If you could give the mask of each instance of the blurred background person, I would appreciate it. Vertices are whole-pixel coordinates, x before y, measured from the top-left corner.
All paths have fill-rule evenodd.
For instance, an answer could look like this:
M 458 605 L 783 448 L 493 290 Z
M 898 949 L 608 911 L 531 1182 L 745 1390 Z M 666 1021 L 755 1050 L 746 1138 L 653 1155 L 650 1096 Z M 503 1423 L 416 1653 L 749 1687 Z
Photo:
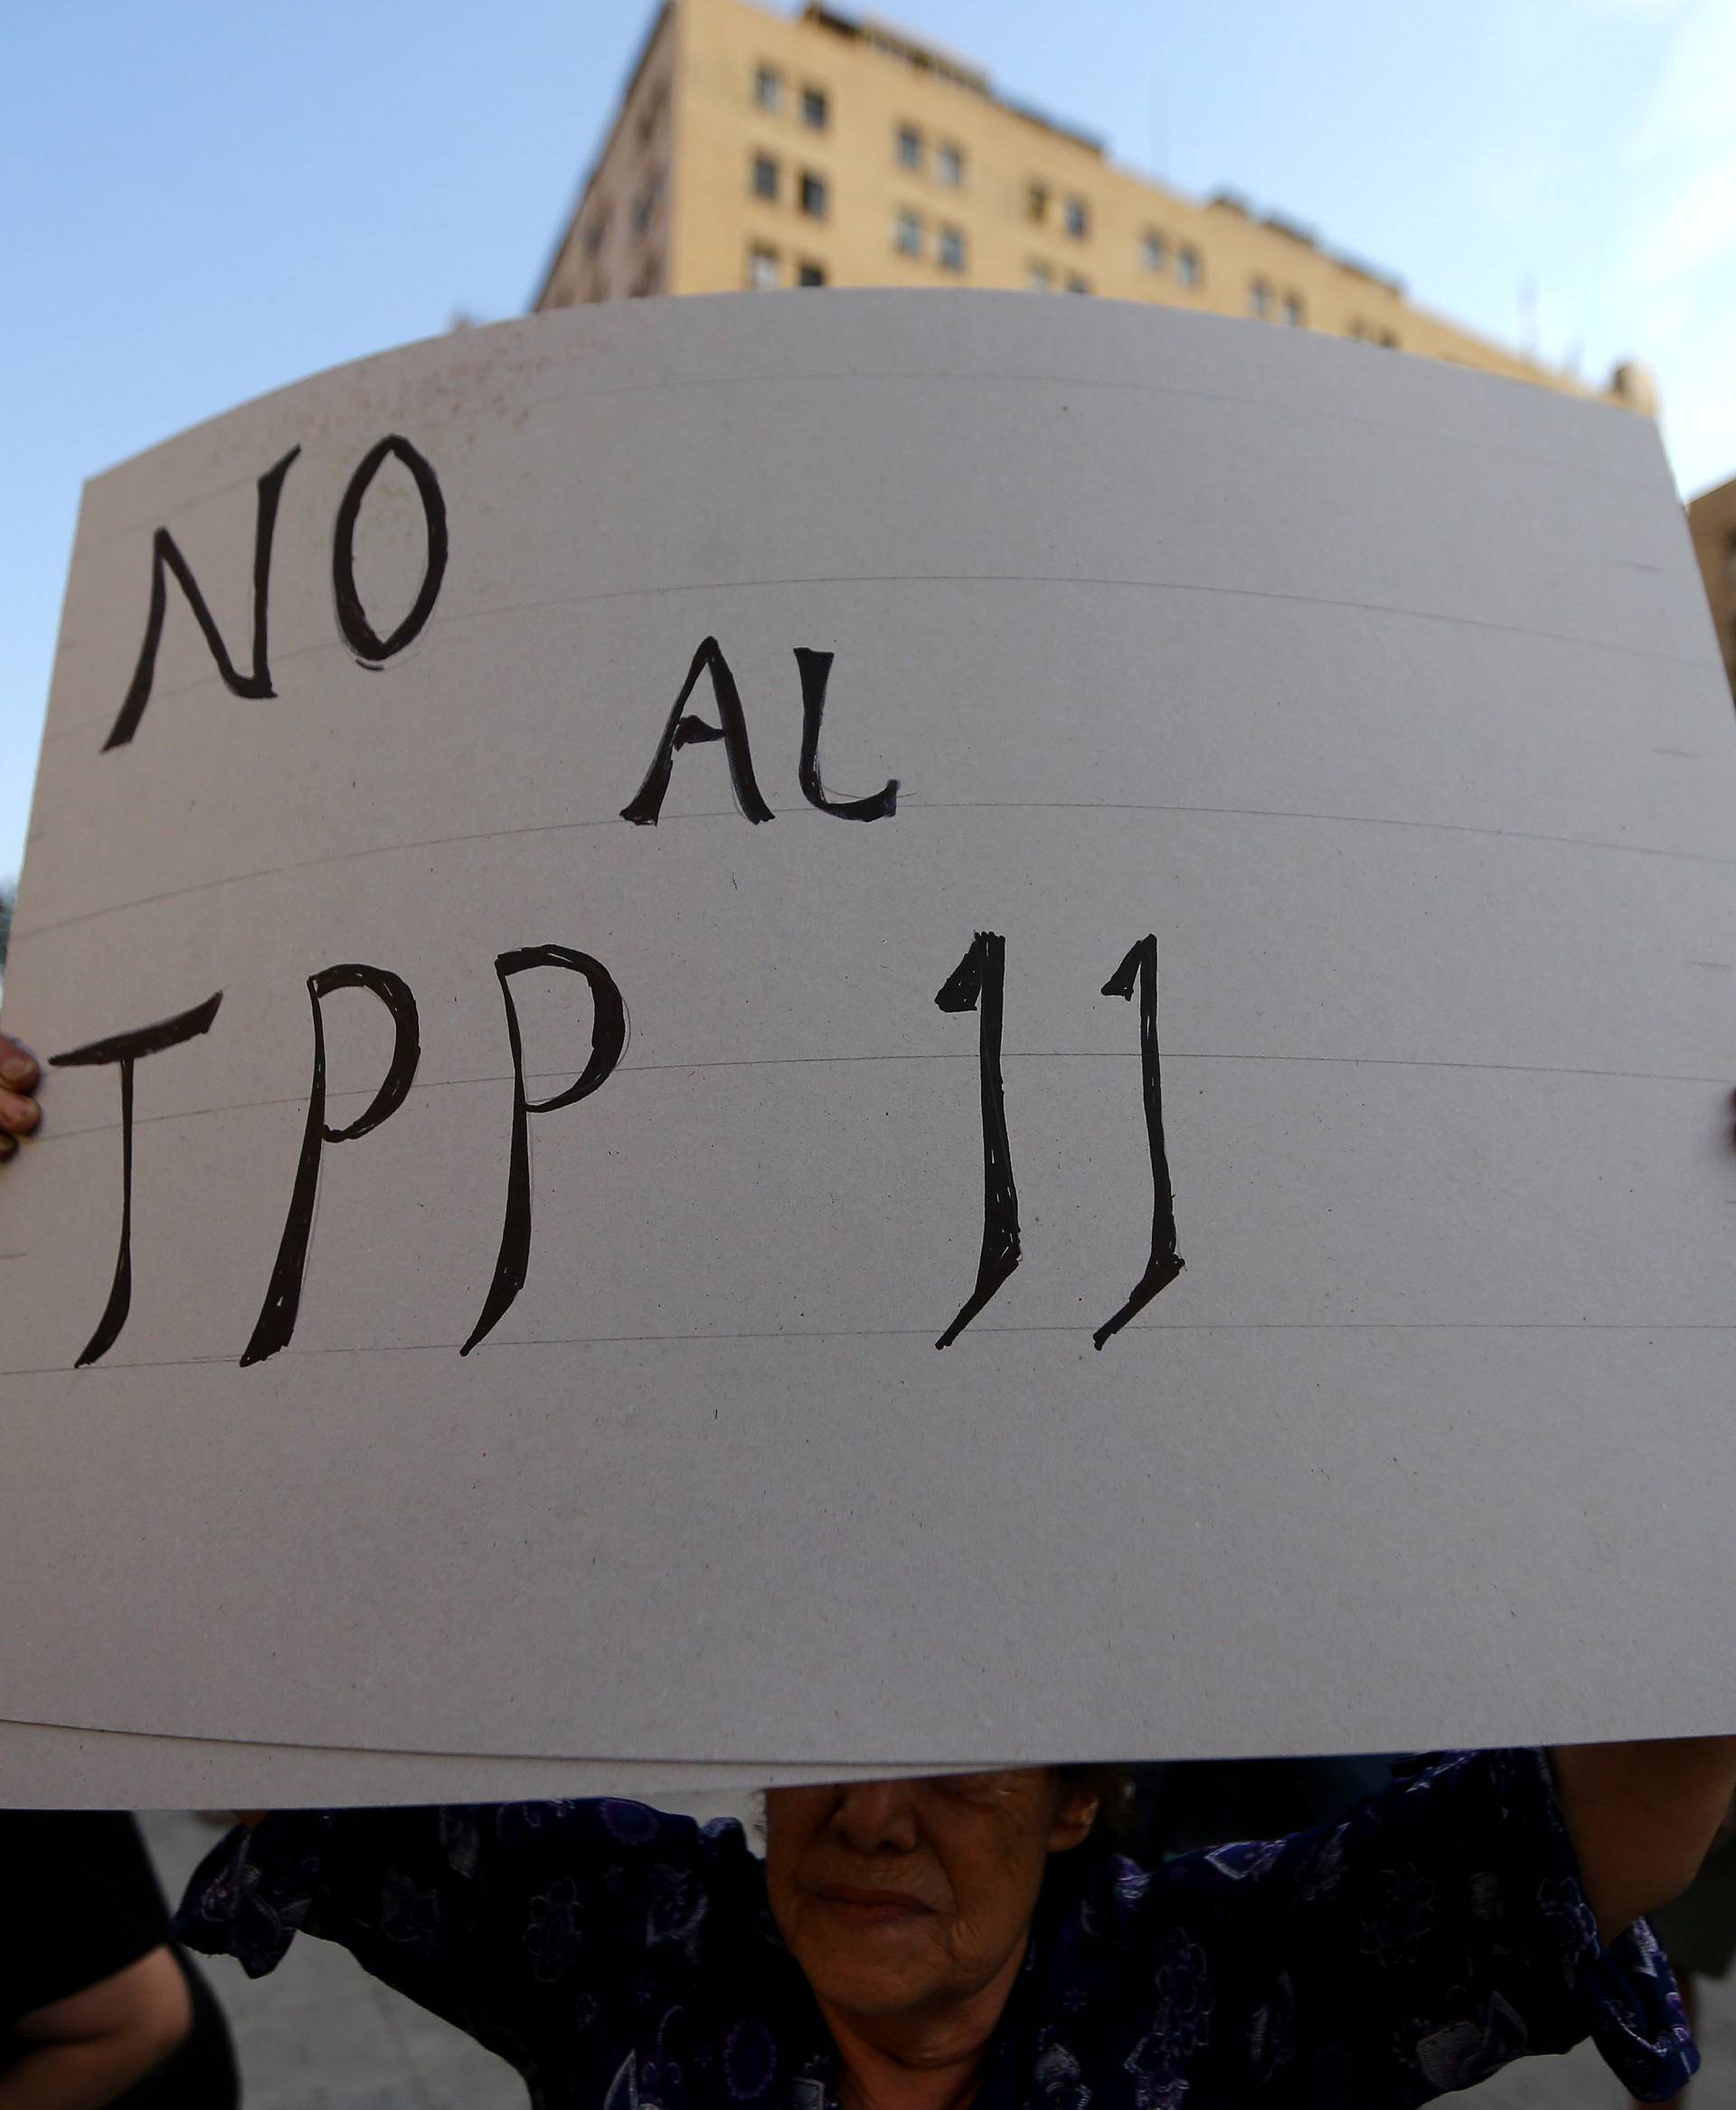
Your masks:
M 133 1818 L 126 1813 L 16 1812 L 0 1814 L 0 2110 L 233 2110 L 241 2096 L 228 2028 L 202 1975 L 172 1941 L 167 1907 Z

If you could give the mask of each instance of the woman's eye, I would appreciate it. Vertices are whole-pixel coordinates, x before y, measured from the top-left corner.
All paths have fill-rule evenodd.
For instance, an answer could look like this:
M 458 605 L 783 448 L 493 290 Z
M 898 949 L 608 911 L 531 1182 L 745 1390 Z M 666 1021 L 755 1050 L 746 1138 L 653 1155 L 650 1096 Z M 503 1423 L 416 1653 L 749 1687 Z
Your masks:
M 957 1800 L 976 1804 L 991 1804 L 999 1800 L 1005 1793 L 1005 1784 L 1003 1776 L 994 1773 L 943 1776 L 937 1784 L 944 1793 Z

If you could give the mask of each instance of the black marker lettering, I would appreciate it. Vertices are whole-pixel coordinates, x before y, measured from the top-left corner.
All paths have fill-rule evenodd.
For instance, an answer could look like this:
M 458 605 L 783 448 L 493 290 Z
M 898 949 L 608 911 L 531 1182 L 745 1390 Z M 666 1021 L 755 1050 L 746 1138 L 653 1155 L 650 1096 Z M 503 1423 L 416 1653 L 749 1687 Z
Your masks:
M 810 805 L 830 815 L 867 822 L 895 814 L 898 779 L 891 779 L 878 794 L 844 802 L 827 797 L 818 768 L 818 746 L 833 654 L 797 647 L 794 653 L 797 663 L 803 706 L 803 726 L 798 768 L 800 788 Z
M 656 825 L 671 777 L 675 753 L 684 746 L 722 740 L 725 744 L 734 796 L 743 815 L 757 824 L 776 817 L 760 792 L 754 774 L 746 721 L 735 681 L 714 637 L 707 636 L 696 651 L 688 674 L 670 713 L 647 775 L 629 805 L 622 809 L 622 817 L 638 825 Z M 709 672 L 720 722 L 714 725 L 683 712 L 703 670 Z
M 221 991 L 198 1006 L 158 1023 L 99 1040 L 50 1059 L 52 1065 L 63 1067 L 118 1065 L 120 1071 L 123 1190 L 118 1252 L 109 1295 L 94 1333 L 78 1358 L 76 1367 L 84 1367 L 104 1355 L 118 1335 L 129 1312 L 131 1290 L 131 1221 L 134 1109 L 134 1068 L 138 1060 L 203 1034 L 211 1027 L 222 999 Z
M 325 969 L 308 979 L 314 1029 L 314 1060 L 307 1120 L 286 1223 L 264 1303 L 240 1365 L 245 1369 L 272 1356 L 288 1345 L 295 1328 L 316 1198 L 322 1146 L 361 1138 L 379 1126 L 401 1107 L 413 1081 L 420 1057 L 419 1014 L 410 986 L 396 974 L 368 965 L 341 964 Z M 346 1126 L 335 1129 L 326 1125 L 326 1054 L 322 1004 L 326 995 L 345 988 L 366 989 L 384 1004 L 392 1020 L 395 1043 L 385 1078 L 363 1116 Z
M 448 560 L 448 545 L 445 503 L 433 467 L 412 444 L 392 434 L 379 441 L 363 457 L 352 476 L 338 508 L 334 529 L 333 577 L 337 618 L 344 636 L 360 664 L 375 670 L 410 644 L 427 623 L 439 593 Z M 361 601 L 354 579 L 354 540 L 362 504 L 375 474 L 392 454 L 408 467 L 415 482 L 424 514 L 426 545 L 424 575 L 410 610 L 384 639 L 375 632 Z
M 1119 1310 L 1092 1337 L 1098 1350 L 1181 1273 L 1185 1264 L 1176 1252 L 1177 1231 L 1163 1125 L 1159 1043 L 1157 1034 L 1157 943 L 1155 935 L 1147 935 L 1132 947 L 1101 992 L 1130 1000 L 1137 988 L 1139 1002 L 1139 1038 L 1144 1108 L 1151 1163 L 1154 1202 L 1151 1255 L 1141 1278 Z
M 284 479 L 300 450 L 297 446 L 273 466 L 258 481 L 253 579 L 252 673 L 243 675 L 234 664 L 186 560 L 167 528 L 158 527 L 153 539 L 152 574 L 146 626 L 135 670 L 118 717 L 103 746 L 103 752 L 131 742 L 151 693 L 156 661 L 166 615 L 166 576 L 172 571 L 200 626 L 224 683 L 233 694 L 251 701 L 274 697 L 268 659 L 268 611 L 271 556 L 276 518 Z
M 935 997 L 939 1008 L 948 1013 L 979 1011 L 979 1068 L 984 1165 L 984 1225 L 976 1283 L 973 1293 L 935 1345 L 946 1349 L 992 1298 L 1021 1262 L 1021 1247 L 1016 1189 L 1011 1164 L 1001 1069 L 1005 939 L 999 934 L 978 932 L 960 965 Z
M 481 1314 L 460 1352 L 467 1355 L 490 1332 L 512 1305 L 526 1279 L 532 1235 L 529 1116 L 569 1107 L 599 1089 L 618 1061 L 627 1043 L 627 1014 L 621 993 L 608 971 L 594 957 L 564 947 L 550 945 L 520 949 L 498 956 L 495 966 L 505 1004 L 514 1072 L 514 1107 L 505 1214 L 495 1273 Z M 592 998 L 591 1052 L 583 1071 L 574 1084 L 552 1097 L 532 1103 L 525 1097 L 522 1035 L 510 978 L 523 971 L 543 966 L 567 968 L 586 977 Z

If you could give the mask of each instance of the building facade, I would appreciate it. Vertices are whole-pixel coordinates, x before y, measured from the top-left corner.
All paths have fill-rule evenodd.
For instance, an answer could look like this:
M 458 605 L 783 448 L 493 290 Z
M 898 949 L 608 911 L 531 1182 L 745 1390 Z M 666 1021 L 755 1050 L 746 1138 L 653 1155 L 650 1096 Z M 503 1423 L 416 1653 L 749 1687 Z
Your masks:
M 1687 508 L 1690 529 L 1710 601 L 1715 628 L 1732 692 L 1736 696 L 1736 477 L 1692 499 Z
M 1604 391 L 1456 327 L 1410 302 L 1394 278 L 1324 246 L 1314 234 L 1225 193 L 1202 203 L 1114 165 L 1099 140 L 998 97 L 978 68 L 869 20 L 856 21 L 813 0 L 793 18 L 738 0 L 665 0 L 534 304 L 539 309 L 637 295 L 816 286 L 963 286 L 1095 294 L 1254 317 L 1421 353 L 1525 381 L 1609 398 L 1650 414 L 1656 406 L 1644 369 L 1618 366 Z

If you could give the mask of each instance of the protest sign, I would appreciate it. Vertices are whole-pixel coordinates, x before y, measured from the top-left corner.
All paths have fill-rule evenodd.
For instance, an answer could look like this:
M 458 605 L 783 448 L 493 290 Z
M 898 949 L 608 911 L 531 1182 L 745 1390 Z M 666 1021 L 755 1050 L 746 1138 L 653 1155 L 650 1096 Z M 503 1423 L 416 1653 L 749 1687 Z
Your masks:
M 0 1180 L 0 1799 L 107 1798 L 129 1765 L 213 1799 L 368 1799 L 1027 1761 L 1723 1732 L 1736 1703 L 1723 1651 L 1736 1156 L 1736 739 L 1680 512 L 1654 428 L 1618 409 L 1294 333 L 1133 307 L 984 294 L 633 303 L 450 336 L 311 380 L 190 432 L 94 481 L 80 515 L 5 1015 L 49 1060 L 46 1134 Z

